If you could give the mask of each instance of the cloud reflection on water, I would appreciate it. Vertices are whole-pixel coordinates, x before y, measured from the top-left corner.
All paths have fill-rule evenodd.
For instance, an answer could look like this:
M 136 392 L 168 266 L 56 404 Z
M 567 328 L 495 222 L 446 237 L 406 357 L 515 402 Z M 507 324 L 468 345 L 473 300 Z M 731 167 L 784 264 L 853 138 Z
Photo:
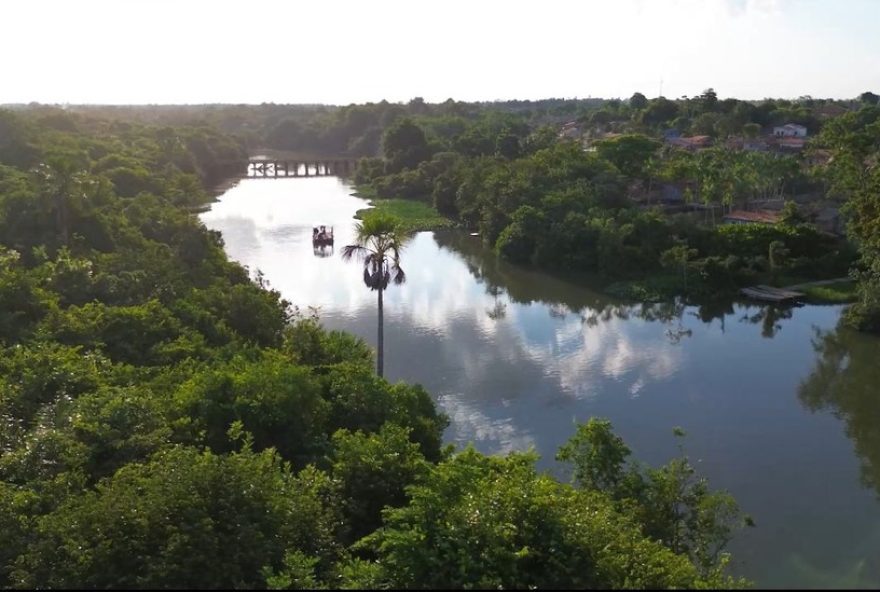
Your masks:
M 532 445 L 529 421 L 540 405 L 531 405 L 526 416 L 516 417 L 516 409 L 492 405 L 492 401 L 526 400 L 544 393 L 558 405 L 561 396 L 584 401 L 600 396 L 608 379 L 623 384 L 626 392 L 636 396 L 647 384 L 670 378 L 682 364 L 681 350 L 669 347 L 658 324 L 645 331 L 644 322 L 634 323 L 591 309 L 573 310 L 561 302 L 518 302 L 480 278 L 482 260 L 468 261 L 464 254 L 434 240 L 432 233 L 419 233 L 402 252 L 408 282 L 385 293 L 386 324 L 403 328 L 403 341 L 386 340 L 389 350 L 401 346 L 412 352 L 431 347 L 428 342 L 443 341 L 440 354 L 399 369 L 397 377 L 431 383 L 431 373 L 447 377 L 436 393 L 441 406 L 452 418 L 456 442 L 475 441 L 500 451 Z M 253 270 L 259 269 L 284 297 L 299 307 L 316 306 L 328 326 L 351 329 L 374 344 L 375 294 L 364 288 L 357 266 L 335 256 L 320 258 L 313 255 L 310 242 L 311 224 L 334 226 L 338 247 L 353 241 L 353 213 L 365 204 L 340 189 L 339 182 L 331 177 L 261 183 L 258 193 L 250 193 L 250 182 L 244 180 L 201 218 L 223 234 L 228 252 Z M 305 187 L 313 199 L 295 197 Z M 394 355 L 389 355 L 389 375 L 394 366 Z M 592 322 L 584 322 L 584 316 L 594 316 Z

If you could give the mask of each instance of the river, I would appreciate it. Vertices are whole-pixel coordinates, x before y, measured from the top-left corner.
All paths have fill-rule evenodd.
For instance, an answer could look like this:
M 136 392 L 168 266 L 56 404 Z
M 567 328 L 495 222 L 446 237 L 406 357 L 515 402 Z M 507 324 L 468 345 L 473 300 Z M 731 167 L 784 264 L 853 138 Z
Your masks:
M 554 452 L 573 433 L 575 424 L 594 416 L 608 417 L 640 461 L 660 465 L 678 452 L 673 427 L 685 429 L 684 450 L 713 487 L 729 490 L 757 525 L 739 533 L 732 544 L 733 572 L 766 587 L 880 587 L 880 341 L 837 328 L 841 306 L 820 306 L 780 309 L 743 303 L 715 307 L 623 305 L 575 283 L 500 262 L 474 238 L 460 232 L 418 233 L 401 255 L 408 282 L 390 287 L 385 296 L 385 373 L 388 380 L 422 383 L 451 420 L 445 439 L 460 446 L 471 442 L 486 454 L 534 448 L 543 456 L 541 467 L 559 474 Z M 363 286 L 360 267 L 339 258 L 339 248 L 352 241 L 355 210 L 365 207 L 349 185 L 334 177 L 271 180 L 246 179 L 226 191 L 201 218 L 208 228 L 221 231 L 229 257 L 262 274 L 284 297 L 304 311 L 314 307 L 326 328 L 347 330 L 376 344 L 376 295 Z M 320 223 L 335 227 L 336 253 L 322 257 L 312 252 L 311 230 Z

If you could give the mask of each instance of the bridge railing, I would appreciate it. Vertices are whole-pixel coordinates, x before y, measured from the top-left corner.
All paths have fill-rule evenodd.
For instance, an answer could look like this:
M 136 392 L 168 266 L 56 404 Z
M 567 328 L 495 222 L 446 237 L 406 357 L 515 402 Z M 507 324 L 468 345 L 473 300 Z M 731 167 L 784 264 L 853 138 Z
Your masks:
M 247 169 L 247 177 L 254 178 L 277 178 L 323 176 L 333 176 L 348 175 L 354 171 L 356 163 L 353 159 L 293 160 L 276 160 L 254 159 L 249 161 Z

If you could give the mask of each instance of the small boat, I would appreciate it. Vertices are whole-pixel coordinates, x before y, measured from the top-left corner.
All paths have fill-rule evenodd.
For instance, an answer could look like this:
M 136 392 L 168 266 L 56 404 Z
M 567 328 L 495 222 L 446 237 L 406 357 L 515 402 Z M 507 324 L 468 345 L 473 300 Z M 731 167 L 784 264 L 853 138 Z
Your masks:
M 314 248 L 330 246 L 334 246 L 333 227 L 328 231 L 324 225 L 313 228 L 313 246 Z

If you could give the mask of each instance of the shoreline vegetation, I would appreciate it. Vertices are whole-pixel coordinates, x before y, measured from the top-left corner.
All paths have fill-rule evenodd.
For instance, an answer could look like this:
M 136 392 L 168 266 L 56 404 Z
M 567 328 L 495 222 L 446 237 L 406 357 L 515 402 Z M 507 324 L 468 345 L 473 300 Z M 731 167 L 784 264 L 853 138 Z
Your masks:
M 785 287 L 792 283 L 801 284 L 817 282 L 822 283 L 828 280 L 829 276 L 791 278 L 768 274 L 757 275 L 747 282 L 720 289 L 716 287 L 708 291 L 700 282 L 700 277 L 691 278 L 690 292 L 686 292 L 681 275 L 661 272 L 646 275 L 635 280 L 618 280 L 606 277 L 604 282 L 600 282 L 599 289 L 609 295 L 631 302 L 656 303 L 682 297 L 698 302 L 710 299 L 720 300 L 741 298 L 739 288 L 762 283 L 779 287 Z M 376 189 L 370 185 L 356 185 L 352 195 L 367 200 L 374 207 L 357 210 L 355 219 L 362 220 L 364 215 L 371 210 L 391 214 L 400 220 L 407 231 L 430 231 L 451 228 L 462 228 L 459 223 L 442 215 L 425 200 L 399 199 L 378 199 Z M 829 285 L 807 286 L 802 290 L 805 294 L 804 302 L 814 304 L 837 304 L 854 302 L 857 298 L 855 281 L 843 280 Z M 554 270 L 538 269 L 551 275 Z M 595 283 L 591 283 L 591 287 L 597 287 Z
M 806 302 L 813 304 L 849 304 L 858 301 L 858 285 L 854 280 L 848 279 L 840 281 L 821 285 L 810 285 L 797 287 L 797 290 L 803 292 L 806 297 Z
M 405 231 L 410 232 L 432 231 L 455 227 L 455 223 L 439 214 L 434 208 L 425 203 L 399 199 L 373 199 L 368 200 L 369 207 L 357 210 L 354 216 L 355 220 L 363 220 L 364 215 L 370 212 L 379 212 L 390 215 L 397 219 Z
M 382 199 L 378 197 L 374 188 L 368 185 L 364 186 L 355 185 L 355 190 L 351 195 L 367 201 L 368 207 L 357 210 L 354 216 L 355 220 L 363 220 L 363 216 L 369 212 L 374 211 L 392 216 L 399 220 L 403 229 L 408 232 L 434 231 L 454 227 L 455 222 L 439 213 L 431 204 L 429 200 L 393 199 Z

